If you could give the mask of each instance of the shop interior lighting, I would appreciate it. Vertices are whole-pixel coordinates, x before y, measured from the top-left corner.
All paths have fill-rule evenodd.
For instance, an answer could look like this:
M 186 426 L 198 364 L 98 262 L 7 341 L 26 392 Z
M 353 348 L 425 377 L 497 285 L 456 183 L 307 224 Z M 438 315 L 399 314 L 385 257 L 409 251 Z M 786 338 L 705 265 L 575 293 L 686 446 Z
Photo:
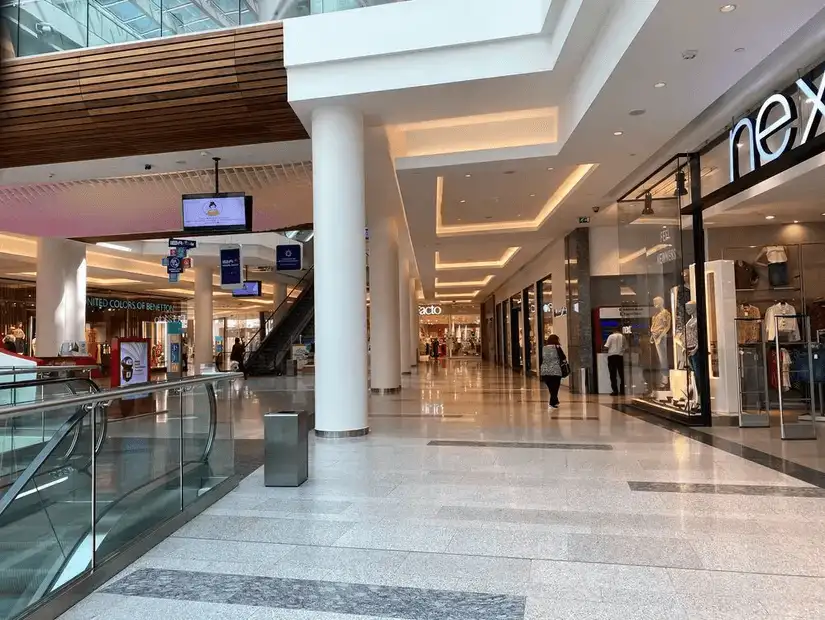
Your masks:
M 125 252 L 132 252 L 133 250 L 126 246 L 110 243 L 104 242 L 95 243 L 97 246 L 109 249 Z

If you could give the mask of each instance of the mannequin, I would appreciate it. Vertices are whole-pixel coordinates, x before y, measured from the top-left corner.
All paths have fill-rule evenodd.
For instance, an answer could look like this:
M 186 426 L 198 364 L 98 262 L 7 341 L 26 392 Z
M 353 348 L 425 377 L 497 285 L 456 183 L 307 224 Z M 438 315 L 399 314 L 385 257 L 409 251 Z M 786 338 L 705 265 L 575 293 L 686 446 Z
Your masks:
M 699 343 L 698 334 L 698 321 L 696 315 L 696 304 L 693 300 L 686 304 L 686 312 L 689 317 L 685 329 L 685 342 L 688 354 L 689 366 L 692 371 L 693 381 L 693 391 L 697 397 L 697 406 L 699 394 L 698 386 L 699 382 L 698 369 L 698 348 Z
M 664 299 L 658 295 L 653 301 L 655 311 L 651 321 L 651 337 L 650 341 L 654 346 L 657 352 L 659 367 L 661 375 L 659 388 L 664 388 L 669 384 L 669 368 L 667 350 L 667 334 L 671 331 L 672 315 L 664 306 Z
M 686 351 L 684 341 L 684 332 L 687 319 L 686 314 L 685 306 L 690 297 L 689 278 L 689 270 L 685 269 L 682 274 L 683 283 L 676 287 L 675 302 L 675 308 L 676 318 L 674 332 L 674 338 L 676 359 L 675 361 L 677 369 L 684 369 L 686 361 Z

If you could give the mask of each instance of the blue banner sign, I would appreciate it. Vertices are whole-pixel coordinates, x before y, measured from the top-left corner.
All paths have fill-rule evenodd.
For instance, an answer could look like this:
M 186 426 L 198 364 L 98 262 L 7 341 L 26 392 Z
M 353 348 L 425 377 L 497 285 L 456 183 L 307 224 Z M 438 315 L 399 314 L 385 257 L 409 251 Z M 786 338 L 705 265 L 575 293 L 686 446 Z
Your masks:
M 240 246 L 225 246 L 220 249 L 220 265 L 221 287 L 226 288 L 240 288 L 243 284 L 243 271 Z
M 276 248 L 276 271 L 298 271 L 302 269 L 302 246 L 299 244 L 291 244 L 289 245 L 278 245 Z

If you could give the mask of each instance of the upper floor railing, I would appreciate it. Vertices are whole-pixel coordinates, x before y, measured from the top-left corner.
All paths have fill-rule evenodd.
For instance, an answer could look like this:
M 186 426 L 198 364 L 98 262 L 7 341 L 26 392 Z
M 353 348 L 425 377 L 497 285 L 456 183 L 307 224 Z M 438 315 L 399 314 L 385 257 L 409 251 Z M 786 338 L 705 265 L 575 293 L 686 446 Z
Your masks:
M 407 0 L 0 0 L 2 50 L 4 57 L 19 57 L 180 35 L 281 20 L 296 17 L 393 3 Z

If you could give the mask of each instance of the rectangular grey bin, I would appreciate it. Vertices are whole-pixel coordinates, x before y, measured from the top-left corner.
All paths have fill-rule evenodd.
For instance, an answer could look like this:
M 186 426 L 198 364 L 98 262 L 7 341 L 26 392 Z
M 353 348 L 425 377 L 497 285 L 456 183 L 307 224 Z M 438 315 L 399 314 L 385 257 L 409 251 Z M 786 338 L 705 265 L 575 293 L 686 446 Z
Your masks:
M 302 485 L 308 478 L 308 414 L 304 411 L 284 411 L 275 413 L 267 413 L 264 417 L 265 450 L 264 461 L 264 472 L 265 486 L 284 487 L 296 487 Z

